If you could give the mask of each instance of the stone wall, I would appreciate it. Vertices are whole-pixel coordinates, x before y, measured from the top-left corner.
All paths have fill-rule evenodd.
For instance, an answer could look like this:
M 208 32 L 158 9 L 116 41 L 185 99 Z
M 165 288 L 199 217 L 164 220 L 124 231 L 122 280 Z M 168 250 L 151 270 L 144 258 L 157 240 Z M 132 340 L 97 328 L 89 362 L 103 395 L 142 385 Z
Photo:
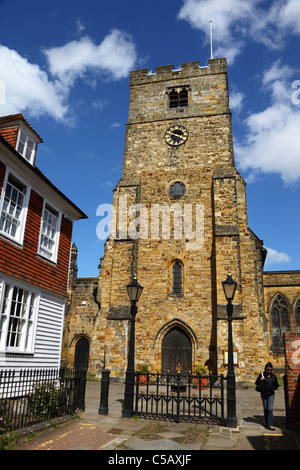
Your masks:
M 102 368 L 102 363 L 99 363 L 97 356 L 95 353 L 99 339 L 95 334 L 95 324 L 100 311 L 100 305 L 95 302 L 95 299 L 98 303 L 97 294 L 99 277 L 89 277 L 87 278 L 80 278 L 70 279 L 68 302 L 66 306 L 64 322 L 64 329 L 62 349 L 62 364 L 70 368 L 74 367 L 75 348 L 78 340 L 83 337 L 89 341 L 90 345 L 90 352 L 89 369 L 96 370 L 100 371 Z
M 264 278 L 264 295 L 265 309 L 268 320 L 268 332 L 270 357 L 274 365 L 278 369 L 283 371 L 285 367 L 283 346 L 281 350 L 274 350 L 272 347 L 271 314 L 272 302 L 278 294 L 282 295 L 285 300 L 288 309 L 290 330 L 295 331 L 295 308 L 297 300 L 300 298 L 300 271 L 265 271 L 263 276 Z
M 103 365 L 110 369 L 112 380 L 123 379 L 127 363 L 130 307 L 126 287 L 135 275 L 144 289 L 138 305 L 136 321 L 136 366 L 146 362 L 152 371 L 161 370 L 164 339 L 173 328 L 183 332 L 190 341 L 192 361 L 190 365 L 193 372 L 198 363 L 206 363 L 211 373 L 227 373 L 223 355 L 227 349 L 227 334 L 228 330 L 226 304 L 222 284 L 230 271 L 238 286 L 234 301 L 233 342 L 238 354 L 238 363 L 235 367 L 237 380 L 253 380 L 270 358 L 270 332 L 267 299 L 280 276 L 262 275 L 265 253 L 262 240 L 254 234 L 248 226 L 245 182 L 235 167 L 225 59 L 210 60 L 207 67 L 200 67 L 198 62 L 182 64 L 181 70 L 174 70 L 173 66 L 157 67 L 155 73 L 142 69 L 131 73 L 129 113 L 125 141 L 122 176 L 114 191 L 113 202 L 115 217 L 112 234 L 106 243 L 98 284 L 98 298 L 101 308 L 93 300 L 83 308 L 84 292 L 91 299 L 94 280 L 87 281 L 75 280 L 71 288 L 70 307 L 67 317 L 71 323 L 66 328 L 65 354 L 72 360 L 72 347 L 79 335 L 85 334 L 91 341 L 90 371 L 98 375 Z M 168 105 L 168 90 L 172 87 L 188 87 L 188 106 L 172 109 Z M 168 145 L 164 138 L 165 132 L 173 125 L 185 126 L 188 134 L 186 142 L 178 146 Z M 173 267 L 176 262 L 180 264 L 182 272 L 182 290 L 179 296 L 173 293 Z M 176 182 L 184 189 L 180 196 L 172 194 L 171 189 Z M 290 295 L 298 294 L 294 276 Z M 187 225 L 189 206 L 191 225 Z M 287 274 L 282 281 L 287 289 Z M 283 360 L 283 350 L 276 364 Z
M 104 364 L 107 368 L 111 367 L 113 362 L 121 363 L 120 369 L 124 368 L 122 362 L 126 356 L 126 346 L 128 342 L 130 309 L 125 292 L 123 307 L 110 307 L 109 316 L 105 320 L 94 299 L 95 287 L 99 278 L 78 278 L 70 283 L 69 300 L 66 310 L 62 359 L 63 364 L 73 367 L 76 342 L 82 337 L 86 337 L 90 342 L 90 351 L 89 372 L 98 375 Z M 299 272 L 274 272 L 264 272 L 265 289 L 264 294 L 265 299 L 272 298 L 280 286 L 280 292 L 284 292 L 288 298 L 288 293 L 283 289 L 288 287 L 291 300 L 297 297 L 300 289 L 297 285 L 299 278 Z M 221 371 L 227 373 L 223 365 L 223 350 L 227 348 L 227 337 L 226 304 L 216 306 L 218 320 L 212 324 L 211 341 L 215 341 L 219 349 L 219 367 Z M 245 353 L 248 349 L 244 343 L 244 321 L 238 319 L 243 316 L 242 306 L 235 302 L 234 307 L 234 347 L 239 350 L 239 369 L 245 368 Z M 285 372 L 285 351 L 274 353 L 271 347 L 264 356 L 257 352 L 256 357 L 260 357 L 260 361 L 255 360 L 255 367 L 259 368 L 271 359 L 278 375 L 282 376 Z M 161 363 L 161 342 L 168 328 L 168 323 L 157 332 L 157 340 L 151 352 L 154 366 Z M 174 298 L 171 293 L 172 288 L 172 277 L 169 269 L 166 279 L 166 292 L 169 292 L 169 297 L 172 302 Z M 188 329 L 189 318 L 187 317 L 185 322 L 178 319 L 170 323 L 176 324 L 184 329 Z M 267 338 L 269 342 L 269 320 L 268 304 L 266 300 Z M 216 354 L 210 346 L 210 356 L 212 360 L 216 359 Z M 264 334 L 265 327 L 256 331 L 256 335 Z M 138 327 L 142 323 L 139 310 L 137 320 Z M 137 344 L 137 350 L 142 358 L 141 344 Z M 253 343 L 253 348 L 259 348 L 259 340 Z M 159 320 L 159 316 L 153 316 L 153 324 Z M 200 341 L 195 337 L 196 351 Z M 217 335 L 216 322 L 218 326 L 218 339 L 213 337 Z M 100 298 L 100 286 L 96 298 Z M 154 278 L 158 272 L 153 268 Z M 120 344 L 124 345 L 120 355 Z M 172 261 L 166 265 L 168 270 Z M 228 229 L 223 233 L 228 235 Z
M 144 288 L 138 307 L 136 327 L 136 363 L 148 362 L 152 370 L 160 370 L 162 343 L 165 334 L 176 326 L 187 334 L 192 344 L 192 370 L 198 362 L 207 364 L 211 372 L 225 372 L 224 351 L 227 347 L 226 302 L 221 284 L 230 271 L 238 284 L 234 312 L 237 319 L 233 324 L 234 343 L 239 352 L 238 376 L 242 378 L 247 370 L 251 373 L 261 366 L 267 353 L 267 338 L 259 333 L 265 330 L 262 277 L 261 243 L 248 227 L 245 188 L 245 183 L 235 168 L 227 84 L 226 60 L 209 61 L 209 66 L 200 68 L 197 62 L 185 64 L 177 71 L 170 66 L 156 68 L 155 75 L 146 70 L 132 72 L 128 123 L 126 133 L 122 177 L 114 192 L 114 204 L 117 222 L 122 220 L 126 230 L 118 231 L 106 244 L 101 281 L 101 315 L 98 327 L 105 332 L 106 357 L 113 376 L 123 374 L 126 363 L 126 341 L 128 337 L 128 317 L 126 311 L 128 300 L 125 288 L 135 274 Z M 187 108 L 173 109 L 168 108 L 168 89 L 176 85 L 189 87 L 189 104 Z M 176 147 L 167 145 L 163 138 L 166 130 L 175 123 L 188 129 L 188 138 L 184 145 Z M 129 216 L 124 222 L 124 214 L 134 202 L 146 212 L 146 223 L 139 220 L 139 234 L 134 238 L 129 232 L 134 220 Z M 192 210 L 192 225 L 194 232 L 186 233 L 181 224 L 182 236 L 176 236 L 175 226 L 189 204 Z M 176 260 L 182 264 L 182 296 L 172 294 L 172 269 Z M 170 213 L 161 218 L 157 237 L 153 237 L 153 207 L 163 205 L 170 209 Z M 202 238 L 194 239 L 198 207 L 204 213 Z M 177 181 L 185 187 L 182 197 L 174 199 L 169 189 Z M 166 235 L 162 226 L 169 216 L 170 232 Z M 127 200 L 124 212 L 124 196 Z

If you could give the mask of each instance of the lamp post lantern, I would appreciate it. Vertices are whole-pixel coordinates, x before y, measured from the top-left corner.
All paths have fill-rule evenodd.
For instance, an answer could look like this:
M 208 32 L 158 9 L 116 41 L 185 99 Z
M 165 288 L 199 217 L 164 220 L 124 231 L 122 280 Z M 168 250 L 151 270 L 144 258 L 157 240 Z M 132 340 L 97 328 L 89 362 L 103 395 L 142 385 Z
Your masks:
M 230 273 L 229 274 L 226 280 L 222 282 L 223 287 L 227 303 L 228 327 L 228 360 L 227 383 L 227 410 L 226 427 L 237 427 L 236 408 L 236 389 L 234 368 L 233 355 L 232 325 L 232 321 L 233 307 L 232 303 L 235 293 L 237 287 L 237 283 L 233 280 Z
M 127 367 L 125 381 L 125 388 L 124 401 L 122 413 L 122 417 L 131 417 L 133 414 L 134 386 L 134 380 L 135 372 L 134 368 L 135 364 L 135 320 L 137 312 L 137 303 L 140 297 L 143 290 L 143 287 L 138 283 L 135 277 L 132 282 L 127 286 L 127 290 L 129 298 L 131 303 L 130 316 L 131 323 L 130 330 Z

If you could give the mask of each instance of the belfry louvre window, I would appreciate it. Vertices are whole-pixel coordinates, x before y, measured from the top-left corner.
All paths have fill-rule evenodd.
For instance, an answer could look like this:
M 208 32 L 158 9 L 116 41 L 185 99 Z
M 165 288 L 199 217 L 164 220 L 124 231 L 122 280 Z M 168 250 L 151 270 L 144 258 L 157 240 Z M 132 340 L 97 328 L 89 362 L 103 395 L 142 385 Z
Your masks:
M 187 107 L 188 105 L 188 88 L 189 87 L 186 86 L 182 87 L 178 87 L 172 88 L 168 90 L 169 96 L 169 108 L 176 108 Z
M 181 295 L 182 293 L 182 267 L 180 263 L 176 262 L 173 267 L 173 294 L 177 295 Z
M 3 351 L 20 353 L 33 352 L 33 344 L 36 308 L 36 295 L 29 291 L 7 283 L 3 285 L 3 296 L 1 304 L 0 325 L 0 350 Z
M 284 332 L 286 332 L 290 330 L 289 323 L 289 313 L 288 306 L 287 302 L 282 295 L 278 294 L 275 298 L 272 304 L 271 311 L 271 325 L 272 341 L 272 345 L 274 349 L 279 349 L 283 347 L 283 336 Z

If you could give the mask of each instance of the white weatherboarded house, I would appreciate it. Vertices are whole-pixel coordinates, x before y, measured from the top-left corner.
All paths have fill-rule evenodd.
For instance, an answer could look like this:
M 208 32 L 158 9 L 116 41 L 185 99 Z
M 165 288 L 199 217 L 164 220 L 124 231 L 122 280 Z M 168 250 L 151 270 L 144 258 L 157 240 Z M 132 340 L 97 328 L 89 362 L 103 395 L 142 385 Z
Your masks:
M 60 361 L 65 303 L 67 295 L 69 264 L 73 222 L 87 216 L 47 179 L 35 164 L 37 144 L 43 141 L 24 118 L 22 114 L 0 117 L 0 371 L 4 369 L 56 369 L 60 367 Z

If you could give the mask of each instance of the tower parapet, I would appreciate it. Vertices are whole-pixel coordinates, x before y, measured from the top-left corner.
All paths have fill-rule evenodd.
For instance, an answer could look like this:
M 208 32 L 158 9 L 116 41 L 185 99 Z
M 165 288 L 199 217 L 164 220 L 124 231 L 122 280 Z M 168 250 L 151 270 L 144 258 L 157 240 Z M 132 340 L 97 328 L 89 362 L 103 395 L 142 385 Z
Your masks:
M 157 66 L 154 73 L 146 69 L 132 71 L 130 77 L 130 99 L 128 124 L 137 123 L 170 120 L 186 117 L 210 116 L 230 113 L 229 104 L 227 76 L 227 62 L 225 58 L 208 60 L 208 66 L 200 67 L 199 61 L 182 63 L 181 68 L 176 70 L 173 65 Z M 180 95 L 183 91 L 183 102 L 178 106 L 173 99 Z
M 197 76 L 208 75 L 218 73 L 227 73 L 227 62 L 225 58 L 219 58 L 217 59 L 210 59 L 207 66 L 200 66 L 200 61 L 195 61 L 182 63 L 180 69 L 174 69 L 174 65 L 157 66 L 155 69 L 155 73 L 146 68 L 133 71 L 130 74 L 130 86 L 150 82 L 171 79 L 180 79 L 193 76 Z

